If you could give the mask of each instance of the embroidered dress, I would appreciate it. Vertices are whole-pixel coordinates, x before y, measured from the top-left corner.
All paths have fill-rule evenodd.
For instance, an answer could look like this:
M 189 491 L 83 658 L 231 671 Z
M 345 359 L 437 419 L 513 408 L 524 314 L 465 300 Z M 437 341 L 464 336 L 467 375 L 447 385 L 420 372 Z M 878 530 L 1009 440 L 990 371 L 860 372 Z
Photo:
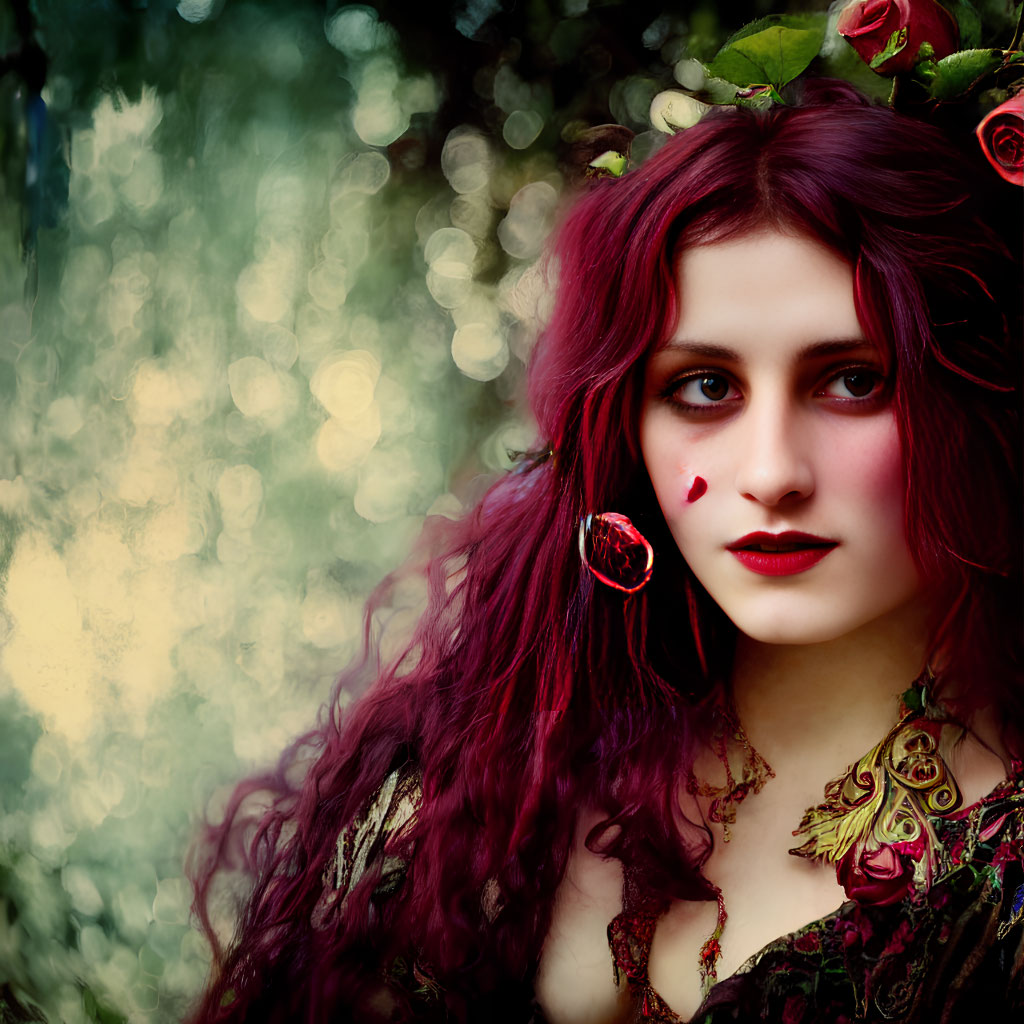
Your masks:
M 949 857 L 949 869 L 937 875 L 926 893 L 912 888 L 897 902 L 883 904 L 848 901 L 832 914 L 773 941 L 745 962 L 734 975 L 716 984 L 691 1020 L 695 1024 L 761 1020 L 791 1024 L 892 1021 L 938 1024 L 945 1021 L 980 1023 L 1024 1020 L 1024 765 L 1016 764 L 1014 775 L 976 805 L 928 821 Z M 649 983 L 648 958 L 657 921 L 666 908 L 647 901 L 627 875 L 624 910 L 608 928 L 617 973 L 630 985 L 635 1022 L 679 1024 L 684 1020 L 668 1007 Z
M 691 1021 L 698 1024 L 761 1020 L 789 1024 L 833 1024 L 892 1021 L 914 1024 L 1024 1022 L 1024 763 L 1015 762 L 1011 776 L 973 806 L 961 807 L 955 781 L 946 775 L 936 748 L 944 721 L 921 691 L 905 693 L 900 720 L 885 739 L 826 790 L 826 801 L 808 811 L 796 834 L 809 837 L 792 853 L 834 863 L 851 899 L 834 912 L 770 943 L 712 988 Z M 342 832 L 313 919 L 314 928 L 329 911 L 339 910 L 368 863 L 383 857 L 383 873 L 372 900 L 383 903 L 402 886 L 409 852 L 402 836 L 421 799 L 419 771 L 412 765 L 389 774 L 367 811 Z M 683 1024 L 649 983 L 648 960 L 655 927 L 668 905 L 648 895 L 626 865 L 622 911 L 609 925 L 608 934 L 615 980 L 629 985 L 635 1024 Z M 446 1021 L 442 991 L 412 950 L 408 957 L 380 967 L 381 983 L 408 996 L 422 1021 Z M 536 1003 L 526 999 L 521 1006 L 503 1005 L 500 1020 L 516 1024 L 544 1024 Z

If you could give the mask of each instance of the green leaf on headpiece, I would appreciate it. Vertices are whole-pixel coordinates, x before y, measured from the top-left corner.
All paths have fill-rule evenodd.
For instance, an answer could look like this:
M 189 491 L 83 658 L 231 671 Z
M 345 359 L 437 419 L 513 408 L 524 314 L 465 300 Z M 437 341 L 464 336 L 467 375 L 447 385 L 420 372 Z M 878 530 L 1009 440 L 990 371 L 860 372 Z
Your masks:
M 969 91 L 976 82 L 1002 65 L 1004 60 L 1004 51 L 997 49 L 960 50 L 930 65 L 933 73 L 929 75 L 928 88 L 932 97 L 939 100 L 952 100 Z
M 904 49 L 908 40 L 908 29 L 904 27 L 893 32 L 886 44 L 885 48 L 872 58 L 869 65 L 873 70 L 877 70 L 883 64 Z
M 728 40 L 708 66 L 709 74 L 743 87 L 770 85 L 778 89 L 798 76 L 818 54 L 824 38 L 826 20 L 823 15 L 769 17 L 747 25 Z
M 823 40 L 828 20 L 828 15 L 819 11 L 800 14 L 772 14 L 747 23 L 727 38 L 720 50 L 724 50 L 740 40 L 759 33 L 773 27 L 816 32 L 820 32 Z
M 628 157 L 619 151 L 608 150 L 591 160 L 588 165 L 595 173 L 618 177 L 624 175 L 628 162 Z

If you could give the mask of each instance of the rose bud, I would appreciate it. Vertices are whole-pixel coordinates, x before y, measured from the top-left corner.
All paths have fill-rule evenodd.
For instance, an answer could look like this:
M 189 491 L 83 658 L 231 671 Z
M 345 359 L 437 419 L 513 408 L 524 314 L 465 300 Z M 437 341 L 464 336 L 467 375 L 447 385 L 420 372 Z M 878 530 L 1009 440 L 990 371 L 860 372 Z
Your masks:
M 862 904 L 889 905 L 900 901 L 912 888 L 913 866 L 909 859 L 903 859 L 891 845 L 881 845 L 869 850 L 856 843 L 837 864 L 837 879 L 846 892 L 848 898 Z
M 918 61 L 918 55 L 923 44 L 930 43 L 935 59 L 940 59 L 956 51 L 959 44 L 959 33 L 955 19 L 935 0 L 853 0 L 841 11 L 836 29 L 854 48 L 862 59 L 876 72 L 883 75 L 892 75 L 911 70 Z M 887 59 L 880 59 L 894 33 L 905 33 L 904 45 Z
M 1017 185 L 1024 185 L 1024 93 L 1018 93 L 994 109 L 981 121 L 976 130 L 982 149 L 987 159 L 1004 180 Z

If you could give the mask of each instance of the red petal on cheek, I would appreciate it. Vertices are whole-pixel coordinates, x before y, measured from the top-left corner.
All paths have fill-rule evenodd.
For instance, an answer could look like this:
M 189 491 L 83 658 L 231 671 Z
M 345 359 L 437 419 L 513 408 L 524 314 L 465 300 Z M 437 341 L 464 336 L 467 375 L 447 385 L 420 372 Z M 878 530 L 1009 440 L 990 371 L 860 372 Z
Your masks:
M 707 490 L 707 484 L 705 480 L 699 476 L 696 476 L 686 498 L 687 503 L 692 503 L 699 499 Z

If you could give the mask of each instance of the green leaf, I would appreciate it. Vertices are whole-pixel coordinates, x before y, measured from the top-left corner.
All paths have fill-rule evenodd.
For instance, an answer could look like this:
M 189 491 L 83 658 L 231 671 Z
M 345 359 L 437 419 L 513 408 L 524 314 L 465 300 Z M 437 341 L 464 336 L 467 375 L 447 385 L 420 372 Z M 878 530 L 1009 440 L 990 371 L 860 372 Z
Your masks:
M 738 34 L 720 50 L 708 68 L 710 74 L 743 87 L 758 85 L 771 85 L 778 89 L 798 76 L 818 54 L 824 37 L 824 22 L 818 20 L 809 28 L 794 28 L 780 23 L 781 18 L 768 27 L 746 35 Z
M 969 91 L 978 80 L 1001 66 L 1004 58 L 1004 52 L 998 49 L 976 49 L 959 51 L 931 64 L 934 73 L 928 83 L 929 92 L 933 98 L 944 101 L 953 99 Z
M 981 17 L 970 0 L 955 0 L 955 2 L 948 5 L 958 24 L 960 37 L 960 45 L 965 49 L 977 48 L 981 40 L 982 26 L 982 21 Z
M 628 162 L 627 156 L 620 152 L 612 150 L 608 150 L 591 161 L 588 166 L 598 172 L 603 172 L 611 176 L 618 177 L 622 176 L 625 172 Z
M 904 49 L 908 40 L 908 29 L 904 27 L 893 32 L 886 44 L 885 48 L 872 58 L 869 65 L 873 70 L 877 70 L 886 62 Z
M 829 16 L 823 12 L 810 12 L 801 14 L 772 14 L 748 23 L 735 32 L 726 40 L 720 49 L 726 49 L 738 41 L 761 32 L 772 27 L 780 27 L 798 30 L 813 31 L 820 31 L 823 39 Z

